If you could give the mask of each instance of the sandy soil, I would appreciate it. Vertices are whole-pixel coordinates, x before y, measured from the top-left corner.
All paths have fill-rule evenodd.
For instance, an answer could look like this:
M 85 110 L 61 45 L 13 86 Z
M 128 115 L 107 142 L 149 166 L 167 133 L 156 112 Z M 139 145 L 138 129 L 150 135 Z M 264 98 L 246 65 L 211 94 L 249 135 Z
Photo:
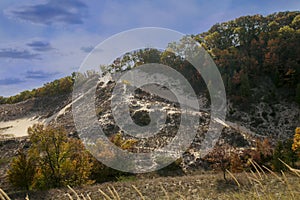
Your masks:
M 0 136 L 3 135 L 7 136 L 20 137 L 26 136 L 28 135 L 27 132 L 28 127 L 29 127 L 37 123 L 40 123 L 44 121 L 36 117 L 24 117 L 26 118 L 15 119 L 17 120 L 12 120 L 4 122 L 0 122 Z

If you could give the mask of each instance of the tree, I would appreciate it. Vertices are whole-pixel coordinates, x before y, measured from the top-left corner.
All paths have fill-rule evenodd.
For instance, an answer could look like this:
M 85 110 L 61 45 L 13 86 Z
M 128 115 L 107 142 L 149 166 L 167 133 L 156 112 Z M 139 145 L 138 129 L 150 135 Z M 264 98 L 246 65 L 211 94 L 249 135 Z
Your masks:
M 212 56 L 222 75 L 227 75 L 227 81 L 232 80 L 233 91 L 230 96 L 242 95 L 247 97 L 253 87 L 259 86 L 261 81 L 257 82 L 255 80 L 268 80 L 265 78 L 271 78 L 277 87 L 283 87 L 296 88 L 297 83 L 299 83 L 300 72 L 299 57 L 300 50 L 299 46 L 300 38 L 299 26 L 300 18 L 299 12 L 280 12 L 265 17 L 258 15 L 241 17 L 231 21 L 215 25 L 208 31 L 194 37 Z M 245 74 L 243 81 L 241 75 L 242 75 L 242 70 Z
M 20 150 L 18 153 L 17 157 L 16 157 L 12 160 L 10 168 L 8 172 L 9 181 L 16 187 L 28 190 L 30 189 L 33 182 L 36 169 L 34 160 L 30 157 L 28 157 L 24 151 Z
M 295 130 L 295 134 L 293 139 L 292 150 L 295 152 L 297 152 L 299 157 L 300 157 L 300 127 L 297 127 Z
M 45 188 L 60 187 L 70 185 L 72 186 L 77 185 L 81 185 L 89 182 L 89 176 L 92 168 L 92 164 L 90 161 L 90 157 L 83 145 L 78 139 L 68 138 L 67 133 L 64 129 L 60 128 L 46 127 L 42 125 L 35 125 L 27 130 L 32 144 L 29 150 L 29 155 L 37 161 L 37 173 L 35 186 Z
M 296 16 L 293 20 L 291 24 L 295 29 L 300 29 L 300 14 Z
M 231 150 L 229 145 L 227 144 L 223 144 L 215 147 L 215 149 L 207 156 L 206 160 L 210 163 L 217 168 L 221 169 L 221 170 L 223 173 L 223 177 L 226 182 L 227 180 L 226 175 L 226 171 L 230 169 L 233 152 Z M 237 163 L 233 164 L 236 165 Z M 236 167 L 238 166 L 233 166 Z
M 66 132 L 63 128 L 46 127 L 42 125 L 35 125 L 28 129 L 29 138 L 31 143 L 27 156 L 25 153 L 21 153 L 13 160 L 9 174 L 10 180 L 13 185 L 21 187 L 26 187 L 26 189 L 34 188 L 41 189 L 45 189 L 70 185 L 73 186 L 90 183 L 89 177 L 92 169 L 92 164 L 90 154 L 88 154 L 80 140 L 68 137 Z
M 6 102 L 6 98 L 2 96 L 0 96 L 0 104 L 5 104 Z
M 159 50 L 150 48 L 151 49 L 146 49 L 143 51 L 139 51 L 139 57 L 141 57 L 144 64 L 145 63 L 158 63 L 160 62 L 161 52 Z
M 240 78 L 241 82 L 239 83 L 241 83 L 240 88 L 240 92 L 241 96 L 246 97 L 250 96 L 251 92 L 250 89 L 250 85 L 248 75 L 244 73 L 243 72 Z

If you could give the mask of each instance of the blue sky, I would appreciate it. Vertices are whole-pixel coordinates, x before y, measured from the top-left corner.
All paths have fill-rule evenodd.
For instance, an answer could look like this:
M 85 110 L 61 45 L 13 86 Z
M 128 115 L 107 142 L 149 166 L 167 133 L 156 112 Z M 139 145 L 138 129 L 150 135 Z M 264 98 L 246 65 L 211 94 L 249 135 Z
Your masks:
M 0 0 L 0 96 L 7 96 L 16 94 L 26 89 L 33 89 L 53 80 L 71 74 L 71 72 L 76 71 L 90 51 L 101 42 L 113 35 L 132 28 L 149 27 L 160 27 L 172 29 L 185 34 L 196 34 L 207 30 L 216 23 L 230 20 L 245 15 L 261 14 L 266 15 L 275 12 L 300 10 L 300 0 L 294 0 L 189 0 L 185 1 L 171 0 L 157 0 L 147 1 L 130 0 L 126 1 L 118 0 L 42 0 L 38 1 Z

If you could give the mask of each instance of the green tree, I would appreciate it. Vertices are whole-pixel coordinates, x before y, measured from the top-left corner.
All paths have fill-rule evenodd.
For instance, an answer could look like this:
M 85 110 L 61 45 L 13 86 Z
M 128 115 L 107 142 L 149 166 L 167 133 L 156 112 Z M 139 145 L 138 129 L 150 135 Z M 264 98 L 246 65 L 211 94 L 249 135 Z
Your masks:
M 0 104 L 4 104 L 6 102 L 6 98 L 2 96 L 0 96 Z
M 292 149 L 293 140 L 289 139 L 285 141 L 279 141 L 276 146 L 274 151 L 272 163 L 273 169 L 274 170 L 276 171 L 287 170 L 286 166 L 279 160 L 281 160 L 287 164 L 293 167 L 295 166 L 295 162 L 297 161 L 297 156 L 295 152 Z
M 292 24 L 291 24 L 293 28 L 298 29 L 300 28 L 300 14 L 298 15 L 293 19 Z

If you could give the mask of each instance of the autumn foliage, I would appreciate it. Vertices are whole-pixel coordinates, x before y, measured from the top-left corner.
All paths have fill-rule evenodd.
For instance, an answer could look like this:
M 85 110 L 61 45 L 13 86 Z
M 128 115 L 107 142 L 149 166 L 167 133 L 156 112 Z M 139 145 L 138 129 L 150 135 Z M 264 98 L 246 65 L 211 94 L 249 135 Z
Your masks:
M 68 76 L 63 78 L 55 80 L 49 83 L 44 84 L 44 86 L 42 87 L 37 88 L 30 91 L 28 90 L 22 92 L 14 96 L 8 97 L 7 98 L 0 96 L 0 104 L 11 104 L 20 102 L 32 98 L 44 97 L 57 96 L 59 95 L 71 93 L 73 88 L 74 77 Z
M 42 125 L 35 125 L 28 129 L 29 136 L 31 143 L 31 145 L 27 153 L 21 152 L 19 154 L 11 163 L 11 167 L 8 173 L 10 182 L 15 186 L 27 189 L 37 188 L 38 189 L 43 189 L 66 186 L 68 185 L 72 186 L 90 183 L 89 179 L 91 171 L 93 165 L 90 161 L 90 156 L 80 140 L 68 137 L 66 131 L 60 128 L 46 127 Z
M 295 129 L 295 133 L 292 146 L 293 151 L 298 152 L 299 158 L 300 156 L 300 127 L 298 127 Z
M 8 172 L 9 180 L 13 185 L 14 186 L 18 188 L 23 188 L 27 190 L 29 190 L 30 189 L 32 184 L 33 184 L 35 172 L 35 164 L 33 158 L 29 158 L 25 152 L 20 150 L 18 153 L 17 157 L 14 158 L 11 164 L 11 168 Z

